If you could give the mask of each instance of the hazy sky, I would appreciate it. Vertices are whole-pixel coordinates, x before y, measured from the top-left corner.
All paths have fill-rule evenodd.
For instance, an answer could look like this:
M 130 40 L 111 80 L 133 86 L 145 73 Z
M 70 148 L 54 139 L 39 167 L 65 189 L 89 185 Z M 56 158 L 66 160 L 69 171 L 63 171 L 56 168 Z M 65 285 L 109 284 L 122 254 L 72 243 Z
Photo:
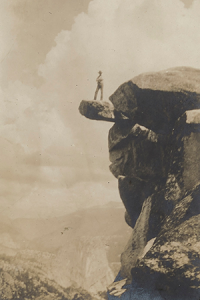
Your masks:
M 46 217 L 62 215 L 84 207 L 102 204 L 112 201 L 119 201 L 116 179 L 110 174 L 107 145 L 107 133 L 112 124 L 104 122 L 90 121 L 79 115 L 78 108 L 81 99 L 92 99 L 94 94 L 97 72 L 102 69 L 105 82 L 105 98 L 109 97 L 121 83 L 142 72 L 154 71 L 176 66 L 190 66 L 200 68 L 200 21 L 199 17 L 200 5 L 199 0 L 92 0 L 0 0 L 1 7 L 0 14 L 0 56 L 1 68 L 0 137 L 1 159 L 0 166 L 0 206 L 2 212 L 10 217 Z

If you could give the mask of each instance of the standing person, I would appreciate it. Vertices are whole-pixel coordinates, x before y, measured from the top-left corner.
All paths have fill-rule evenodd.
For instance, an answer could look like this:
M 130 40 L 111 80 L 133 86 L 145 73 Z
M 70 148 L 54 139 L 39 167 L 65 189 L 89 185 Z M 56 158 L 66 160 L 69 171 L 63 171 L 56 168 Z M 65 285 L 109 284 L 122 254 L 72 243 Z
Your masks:
M 103 84 L 102 71 L 99 71 L 99 75 L 96 80 L 97 82 L 97 86 L 94 97 L 94 100 L 98 99 L 97 98 L 98 91 L 101 90 L 101 95 L 100 100 L 103 100 Z

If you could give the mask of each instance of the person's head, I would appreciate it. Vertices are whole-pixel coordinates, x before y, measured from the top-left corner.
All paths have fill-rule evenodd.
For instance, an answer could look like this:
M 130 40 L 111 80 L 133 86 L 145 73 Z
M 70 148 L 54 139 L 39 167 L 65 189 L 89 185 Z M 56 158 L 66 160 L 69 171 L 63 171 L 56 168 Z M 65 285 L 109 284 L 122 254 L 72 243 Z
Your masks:
M 100 76 L 102 73 L 102 71 L 99 71 Z

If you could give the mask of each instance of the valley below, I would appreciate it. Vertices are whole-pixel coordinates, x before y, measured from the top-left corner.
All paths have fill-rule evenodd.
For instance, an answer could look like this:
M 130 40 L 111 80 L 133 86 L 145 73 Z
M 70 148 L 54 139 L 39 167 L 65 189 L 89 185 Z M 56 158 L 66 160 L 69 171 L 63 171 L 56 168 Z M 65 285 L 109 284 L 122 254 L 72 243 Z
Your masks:
M 103 299 L 106 295 L 106 289 L 108 285 L 112 283 L 120 268 L 120 254 L 123 250 L 130 235 L 130 230 L 124 220 L 124 209 L 121 203 L 112 202 L 105 206 L 95 207 L 64 216 L 51 219 L 23 219 L 7 220 L 3 222 L 0 227 L 0 299 L 38 299 L 59 299 Z

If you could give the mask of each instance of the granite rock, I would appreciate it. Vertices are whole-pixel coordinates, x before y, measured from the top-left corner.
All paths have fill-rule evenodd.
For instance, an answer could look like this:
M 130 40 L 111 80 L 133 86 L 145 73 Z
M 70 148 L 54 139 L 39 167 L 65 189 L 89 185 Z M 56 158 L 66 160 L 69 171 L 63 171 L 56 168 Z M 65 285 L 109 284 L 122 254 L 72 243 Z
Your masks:
M 179 300 L 200 299 L 200 215 L 200 92 L 200 70 L 187 67 L 179 67 L 163 71 L 142 74 L 123 84 L 109 97 L 112 104 L 88 102 L 81 102 L 80 112 L 88 118 L 99 120 L 111 121 L 115 123 L 109 131 L 108 141 L 109 155 L 111 161 L 110 170 L 118 180 L 119 193 L 125 207 L 125 219 L 128 225 L 133 228 L 132 234 L 121 256 L 121 268 L 115 284 L 110 289 L 109 300 L 118 297 L 122 299 L 136 299 Z M 120 283 L 124 278 L 128 279 L 125 289 Z

